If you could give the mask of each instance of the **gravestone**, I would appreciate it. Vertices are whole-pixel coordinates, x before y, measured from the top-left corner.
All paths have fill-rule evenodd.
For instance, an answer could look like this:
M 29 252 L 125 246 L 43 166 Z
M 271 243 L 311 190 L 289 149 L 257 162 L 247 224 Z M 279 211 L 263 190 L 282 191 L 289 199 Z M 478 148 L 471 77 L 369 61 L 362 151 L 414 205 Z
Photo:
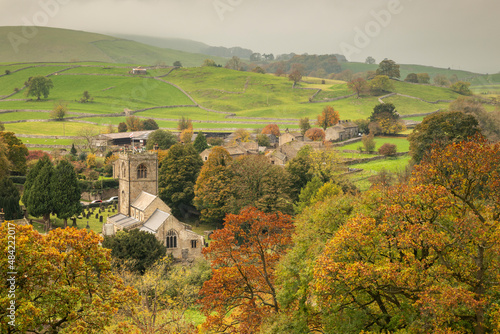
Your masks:
M 99 222 L 102 223 L 103 221 L 103 216 L 99 216 Z

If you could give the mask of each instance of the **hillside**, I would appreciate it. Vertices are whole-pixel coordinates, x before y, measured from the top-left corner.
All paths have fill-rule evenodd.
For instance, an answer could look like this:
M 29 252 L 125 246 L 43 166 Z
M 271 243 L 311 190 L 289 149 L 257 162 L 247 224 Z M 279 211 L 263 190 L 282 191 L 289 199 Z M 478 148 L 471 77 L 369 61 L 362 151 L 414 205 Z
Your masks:
M 134 41 L 98 34 L 79 31 L 55 28 L 37 27 L 35 32 L 28 31 L 26 27 L 0 27 L 0 45 L 6 46 L 0 49 L 0 63 L 11 62 L 63 62 L 86 61 L 96 61 L 112 63 L 145 64 L 143 65 L 160 64 L 172 65 L 177 59 L 185 66 L 198 66 L 208 57 L 205 55 L 162 48 L 144 44 Z M 216 62 L 224 64 L 226 60 L 222 58 L 212 57 Z

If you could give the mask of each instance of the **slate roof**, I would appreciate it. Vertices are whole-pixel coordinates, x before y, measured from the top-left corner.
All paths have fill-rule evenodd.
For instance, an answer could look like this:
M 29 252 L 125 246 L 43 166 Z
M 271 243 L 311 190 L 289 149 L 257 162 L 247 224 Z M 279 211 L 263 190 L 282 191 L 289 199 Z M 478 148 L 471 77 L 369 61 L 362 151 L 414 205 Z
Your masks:
M 151 194 L 146 192 L 142 191 L 140 195 L 135 199 L 131 206 L 141 211 L 144 211 L 153 201 L 157 196 Z
M 157 209 L 156 209 L 154 213 L 151 216 L 144 224 L 139 230 L 154 234 L 156 233 L 158 229 L 170 215 L 170 214 L 161 210 Z
M 129 227 L 138 223 L 140 222 L 137 219 L 130 217 L 120 213 L 116 214 L 107 218 L 108 221 L 125 229 Z

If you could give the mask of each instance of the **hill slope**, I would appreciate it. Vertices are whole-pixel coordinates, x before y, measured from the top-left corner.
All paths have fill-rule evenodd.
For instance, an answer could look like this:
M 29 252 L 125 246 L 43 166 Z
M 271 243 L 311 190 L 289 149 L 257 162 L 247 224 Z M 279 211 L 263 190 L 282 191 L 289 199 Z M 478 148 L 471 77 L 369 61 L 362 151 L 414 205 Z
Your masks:
M 82 61 L 96 61 L 112 63 L 123 63 L 151 65 L 161 63 L 169 65 L 178 60 L 185 66 L 199 66 L 207 57 L 206 55 L 184 52 L 176 50 L 165 49 L 129 40 L 121 39 L 105 35 L 65 29 L 41 27 L 0 27 L 0 45 L 6 46 L 0 49 L 0 62 L 59 62 Z M 225 58 L 210 57 L 219 63 L 225 64 Z

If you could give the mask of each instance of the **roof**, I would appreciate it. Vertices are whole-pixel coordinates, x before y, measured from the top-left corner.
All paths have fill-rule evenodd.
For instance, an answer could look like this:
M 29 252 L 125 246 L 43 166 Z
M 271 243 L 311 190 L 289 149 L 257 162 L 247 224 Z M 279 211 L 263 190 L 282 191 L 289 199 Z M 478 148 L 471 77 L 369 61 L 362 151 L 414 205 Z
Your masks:
M 135 199 L 131 206 L 141 211 L 143 211 L 158 197 L 156 196 L 146 192 L 142 191 L 139 196 Z
M 156 209 L 154 213 L 151 216 L 144 224 L 139 230 L 144 231 L 152 234 L 156 233 L 159 228 L 170 215 L 170 214 L 159 209 Z
M 142 131 L 126 132 L 117 133 L 103 134 L 99 135 L 100 138 L 104 138 L 112 140 L 115 139 L 123 139 L 127 138 L 140 139 L 146 139 L 148 138 L 150 133 L 154 132 L 156 130 L 150 130 L 146 131 Z
M 134 225 L 140 222 L 137 219 L 127 216 L 123 214 L 119 213 L 119 214 L 114 215 L 107 218 L 108 221 L 116 225 L 118 225 L 124 228 L 126 228 Z
M 345 128 L 354 128 L 359 126 L 357 124 L 350 121 L 343 121 L 345 122 L 341 122 L 340 125 Z

